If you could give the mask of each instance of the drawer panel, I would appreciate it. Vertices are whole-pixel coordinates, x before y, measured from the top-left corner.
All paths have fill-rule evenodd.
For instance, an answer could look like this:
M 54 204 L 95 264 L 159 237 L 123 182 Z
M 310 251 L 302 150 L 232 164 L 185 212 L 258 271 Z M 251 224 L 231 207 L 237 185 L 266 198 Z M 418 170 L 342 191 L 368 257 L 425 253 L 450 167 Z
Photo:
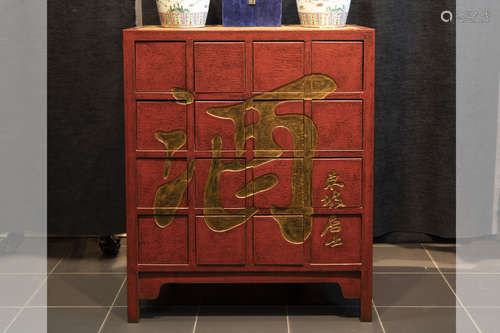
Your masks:
M 246 200 L 244 195 L 237 195 L 238 191 L 244 188 L 247 180 L 244 159 L 204 159 L 200 158 L 195 160 L 195 204 L 196 208 L 203 208 L 211 210 L 219 210 L 223 207 L 228 209 L 241 208 L 246 208 Z
M 263 92 L 270 91 L 292 82 L 304 76 L 304 42 L 254 42 L 253 45 L 254 66 L 253 71 L 253 90 L 256 92 Z
M 187 106 L 172 102 L 137 102 L 137 149 L 142 150 L 167 150 L 171 151 L 176 150 L 184 151 L 188 149 L 187 142 Z
M 169 219 L 169 224 L 163 228 L 159 227 L 153 217 L 141 217 L 138 219 L 139 247 L 139 264 L 167 264 L 171 265 L 176 264 L 183 265 L 188 264 L 188 236 L 188 216 L 170 216 L 172 220 Z
M 357 263 L 361 261 L 361 217 L 352 215 L 327 215 L 323 216 L 314 216 L 313 220 L 311 236 L 311 264 Z
M 186 88 L 186 46 L 184 42 L 136 42 L 136 65 L 135 67 L 136 91 L 156 91 L 169 92 L 175 87 L 182 88 Z
M 168 208 L 187 207 L 188 197 L 188 190 L 186 186 L 182 186 L 183 183 L 187 184 L 189 176 L 187 170 L 187 161 L 184 159 L 137 159 L 137 206 L 143 208 Z
M 253 219 L 253 237 L 254 265 L 303 265 L 304 261 L 304 248 L 303 243 L 293 243 L 285 238 L 280 227 L 280 223 L 272 216 L 255 216 Z M 286 231 L 284 232 L 288 235 L 291 234 L 295 238 L 299 239 L 303 237 L 304 228 L 302 216 L 287 216 L 283 215 L 278 217 Z
M 223 232 L 211 230 L 207 224 L 213 225 L 218 223 L 217 218 L 222 223 L 226 223 L 229 219 L 233 221 L 244 221 L 245 216 L 234 216 L 227 215 L 223 216 L 211 216 L 206 219 L 213 219 L 208 223 L 203 216 L 196 216 L 196 263 L 199 265 L 245 265 L 246 261 L 246 223 Z
M 337 84 L 337 92 L 358 92 L 363 90 L 363 42 L 312 42 L 312 72 L 317 73 L 326 74 L 335 80 Z
M 345 208 L 358 207 L 362 206 L 362 159 L 355 158 L 343 159 L 330 159 L 326 158 L 322 159 L 313 159 L 312 186 L 313 208 Z
M 245 139 L 246 135 L 245 120 L 245 116 L 237 117 L 238 114 L 245 115 L 242 111 L 235 113 L 231 110 L 238 110 L 237 102 L 196 102 L 195 107 L 195 145 L 196 151 L 212 151 L 217 150 L 213 141 L 215 136 L 220 136 L 221 140 L 221 147 L 218 149 L 226 156 L 230 156 L 234 157 L 239 156 L 241 151 L 245 150 Z
M 363 150 L 363 102 L 358 100 L 352 101 L 330 101 L 313 101 L 312 106 L 312 118 L 318 130 L 318 143 L 315 150 L 322 151 Z
M 253 169 L 253 180 L 256 185 L 255 187 L 254 204 L 256 208 L 270 208 L 274 206 L 285 208 L 299 208 L 303 207 L 303 185 L 302 177 L 303 171 L 303 159 L 295 159 L 279 158 L 259 166 Z M 264 161 L 257 159 L 256 162 Z
M 197 42 L 194 46 L 195 70 L 195 88 L 197 92 L 245 92 L 245 44 L 242 42 Z
M 257 102 L 252 113 L 252 129 L 254 136 L 255 157 L 273 157 L 277 156 L 276 152 L 280 153 L 284 152 L 303 151 L 305 147 L 304 133 L 305 129 L 304 116 L 304 102 L 299 100 L 293 100 L 279 103 L 274 110 L 268 106 L 271 102 Z

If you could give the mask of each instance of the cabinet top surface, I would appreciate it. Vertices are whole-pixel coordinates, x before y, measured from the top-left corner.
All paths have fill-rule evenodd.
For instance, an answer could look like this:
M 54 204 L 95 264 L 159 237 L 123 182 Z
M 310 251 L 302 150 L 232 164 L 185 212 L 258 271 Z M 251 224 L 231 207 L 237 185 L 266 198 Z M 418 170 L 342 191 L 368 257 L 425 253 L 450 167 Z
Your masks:
M 245 31 L 267 31 L 271 32 L 286 31 L 307 31 L 311 32 L 316 31 L 351 31 L 364 32 L 373 31 L 375 29 L 356 25 L 348 25 L 333 27 L 310 27 L 299 25 L 284 25 L 277 27 L 227 27 L 219 25 L 207 26 L 199 28 L 179 28 L 156 26 L 149 25 L 151 26 L 143 26 L 124 29 L 124 31 L 144 32 L 161 31 L 175 32 L 192 31 L 202 32 L 209 31 L 213 32 L 232 31 L 236 31 L 240 32 Z

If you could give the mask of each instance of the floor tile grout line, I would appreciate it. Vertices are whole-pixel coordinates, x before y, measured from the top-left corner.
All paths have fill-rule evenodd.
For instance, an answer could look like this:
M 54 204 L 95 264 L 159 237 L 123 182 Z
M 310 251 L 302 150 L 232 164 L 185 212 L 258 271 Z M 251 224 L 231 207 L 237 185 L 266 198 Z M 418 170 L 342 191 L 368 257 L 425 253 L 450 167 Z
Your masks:
M 194 321 L 192 333 L 195 333 L 197 329 L 197 327 L 200 311 L 201 306 L 199 305 L 198 304 L 197 312 L 195 317 L 195 321 Z
M 47 275 L 49 276 L 54 274 L 56 269 L 69 254 L 70 253 L 65 253 L 67 254 L 62 255 L 60 259 L 58 261 L 50 271 Z
M 386 333 L 386 331 L 381 318 L 378 311 L 377 306 L 375 304 L 373 298 L 372 301 L 373 308 L 377 317 L 382 330 L 382 333 Z
M 472 315 L 465 306 L 461 299 L 456 293 L 453 289 L 451 285 L 446 277 L 442 272 L 437 263 L 430 252 L 422 242 L 421 244 L 420 244 L 437 269 L 441 274 L 441 276 L 455 297 L 460 306 L 465 312 L 473 324 L 476 329 L 479 333 L 483 333 L 474 319 Z
M 45 276 L 42 280 L 42 281 L 31 295 L 25 302 L 13 318 L 5 328 L 2 333 L 7 333 L 14 323 L 17 320 L 24 310 L 33 299 L 37 293 L 41 290 L 46 283 L 47 283 L 49 275 L 53 272 L 62 261 L 64 257 L 61 257 L 61 258 L 51 270 Z
M 55 271 L 57 267 L 58 267 L 65 257 L 66 256 L 62 256 L 50 271 L 47 275 L 51 275 L 54 274 Z
M 97 333 L 101 333 L 103 329 L 105 324 L 108 319 L 117 300 L 118 299 L 121 292 L 121 291 L 126 283 L 127 279 L 126 276 L 125 276 L 111 304 L 109 307 L 107 312 L 99 328 Z
M 287 303 L 286 308 L 286 319 L 287 329 L 287 333 L 291 333 L 290 325 L 289 312 L 289 307 Z

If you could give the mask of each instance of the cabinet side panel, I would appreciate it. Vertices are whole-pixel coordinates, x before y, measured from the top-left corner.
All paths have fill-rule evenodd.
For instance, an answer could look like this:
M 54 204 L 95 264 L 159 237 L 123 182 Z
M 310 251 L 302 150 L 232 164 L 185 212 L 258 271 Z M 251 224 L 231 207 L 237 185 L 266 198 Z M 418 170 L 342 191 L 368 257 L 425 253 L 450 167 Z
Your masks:
M 134 56 L 135 52 L 135 43 L 131 33 L 124 32 L 123 39 L 124 61 L 124 93 L 125 131 L 126 195 L 126 204 L 127 238 L 128 243 L 127 252 L 127 278 L 128 300 L 128 318 L 129 322 L 137 322 L 139 318 L 138 289 L 137 262 L 138 264 L 137 249 L 136 202 L 136 185 L 135 178 L 136 172 L 135 167 L 136 123 L 135 85 L 134 76 L 135 60 Z
M 373 216 L 374 164 L 374 106 L 375 72 L 375 31 L 365 32 L 364 51 L 364 69 L 366 97 L 365 101 L 364 118 L 364 142 L 365 148 L 364 171 L 364 211 L 362 235 L 362 255 L 363 269 L 361 279 L 361 319 L 364 321 L 371 321 L 372 309 L 371 310 L 372 290 L 372 273 L 373 231 Z

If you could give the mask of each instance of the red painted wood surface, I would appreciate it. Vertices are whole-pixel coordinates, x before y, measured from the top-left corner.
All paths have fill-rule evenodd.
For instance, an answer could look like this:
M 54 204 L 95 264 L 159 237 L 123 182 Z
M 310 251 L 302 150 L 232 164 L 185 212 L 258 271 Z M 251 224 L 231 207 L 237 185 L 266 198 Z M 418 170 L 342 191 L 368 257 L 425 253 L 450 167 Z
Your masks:
M 174 130 L 182 130 L 187 132 L 187 106 L 170 101 L 156 102 L 147 102 L 143 101 L 137 103 L 137 150 L 165 150 L 166 148 L 164 144 L 163 144 L 155 138 L 155 133 L 158 131 L 163 131 L 168 132 Z M 181 151 L 187 149 L 187 145 L 180 148 Z
M 290 170 L 291 170 L 294 159 L 288 158 L 282 158 L 270 163 L 264 164 L 258 167 L 253 170 L 253 178 L 261 177 L 266 174 L 273 173 L 278 177 L 278 185 L 269 190 L 257 194 L 253 196 L 254 202 L 254 206 L 258 208 L 271 208 L 271 206 L 286 207 L 292 207 L 292 185 L 293 179 Z
M 325 282 L 340 283 L 345 297 L 361 298 L 361 320 L 371 320 L 373 171 L 374 33 L 373 29 L 349 26 L 337 29 L 310 29 L 298 27 L 263 28 L 256 29 L 212 27 L 183 30 L 146 27 L 124 30 L 124 57 L 128 262 L 128 303 L 129 321 L 136 322 L 139 318 L 138 298 L 156 298 L 163 283 Z M 262 92 L 268 92 L 312 73 L 328 75 L 336 81 L 337 89 L 321 99 L 284 101 L 276 106 L 275 113 L 281 115 L 301 115 L 313 120 L 318 132 L 317 144 L 313 149 L 311 180 L 313 213 L 311 233 L 304 243 L 297 244 L 287 241 L 271 211 L 271 207 L 288 207 L 292 200 L 293 176 L 291 171 L 294 159 L 302 161 L 305 147 L 295 145 L 289 128 L 278 126 L 271 133 L 274 143 L 283 151 L 278 158 L 251 135 L 263 122 L 260 111 L 247 109 L 244 118 L 246 140 L 240 151 L 236 150 L 234 120 L 211 116 L 207 112 L 210 107 L 234 105 Z M 195 169 L 173 223 L 164 228 L 157 226 L 153 219 L 155 194 L 158 187 L 177 178 L 194 159 Z M 213 157 L 215 136 L 220 136 L 223 148 L 219 156 L 226 164 L 237 158 L 245 165 L 258 164 L 241 171 L 222 171 L 217 195 L 222 207 L 205 207 L 205 188 Z M 241 225 L 225 232 L 215 232 L 205 223 L 204 214 L 217 215 L 225 208 L 225 214 L 242 214 L 242 208 L 256 208 L 256 214 Z M 165 179 L 167 155 L 164 145 L 154 137 L 156 131 L 182 130 L 186 132 L 186 144 L 172 156 L 170 172 Z M 237 197 L 236 192 L 251 181 L 270 173 L 276 174 L 278 185 L 246 198 Z M 326 179 L 333 169 L 343 185 L 336 187 L 346 207 L 329 208 L 320 200 L 330 192 L 324 188 Z M 329 232 L 320 237 L 332 215 L 340 219 L 342 244 L 333 248 L 324 245 L 334 234 Z M 172 88 L 185 88 L 194 94 L 194 103 L 187 105 L 175 101 Z M 269 155 L 274 159 L 265 163 L 255 163 Z
M 200 265 L 245 265 L 246 261 L 246 242 L 245 238 L 246 232 L 246 224 L 225 232 L 214 232 L 208 228 L 202 216 L 198 216 L 196 219 L 196 263 Z
M 135 48 L 136 54 L 135 60 L 136 66 L 135 77 L 137 91 L 169 91 L 174 87 L 186 87 L 185 43 L 169 43 L 161 42 L 159 43 L 137 43 Z
M 156 191 L 159 186 L 180 176 L 186 168 L 187 164 L 186 160 L 171 160 L 171 167 L 167 178 L 164 177 L 165 173 L 165 167 L 166 159 L 138 159 L 136 163 L 137 173 L 136 180 L 137 178 L 137 207 L 143 207 L 154 208 L 154 200 Z M 183 197 L 180 207 L 188 207 L 188 198 L 190 195 L 187 190 Z
M 239 157 L 235 152 L 236 149 L 234 139 L 235 129 L 234 120 L 217 118 L 206 113 L 208 108 L 216 107 L 229 106 L 235 104 L 235 102 L 219 102 L 201 101 L 195 103 L 195 133 L 194 137 L 195 141 L 196 151 L 213 151 L 212 140 L 215 135 L 221 136 L 222 140 L 222 151 L 224 157 Z
M 263 92 L 272 90 L 300 78 L 304 75 L 304 42 L 254 42 L 253 49 L 254 72 L 253 89 L 258 92 Z
M 164 228 L 160 228 L 151 217 L 141 217 L 138 219 L 139 249 L 139 264 L 155 264 L 178 265 L 187 265 L 189 261 L 188 256 L 188 216 L 177 216 L 173 222 Z
M 253 219 L 253 240 L 254 261 L 255 265 L 276 265 L 280 266 L 295 265 L 302 265 L 304 262 L 304 244 L 293 244 L 284 239 L 281 233 L 279 225 L 275 219 L 271 216 L 255 216 Z
M 313 200 L 313 207 L 318 208 L 325 206 L 321 200 L 325 195 L 329 195 L 330 191 L 324 189 L 326 180 L 330 171 L 335 170 L 339 176 L 339 181 L 343 182 L 345 186 L 337 189 L 340 193 L 346 207 L 358 207 L 362 206 L 362 159 L 355 158 L 351 159 L 318 158 L 313 160 L 312 184 Z
M 337 91 L 348 92 L 359 91 L 363 90 L 363 42 L 330 42 L 332 41 L 322 42 L 314 41 L 312 44 L 312 72 L 326 74 L 335 79 L 338 85 Z
M 356 150 L 363 150 L 363 101 L 357 100 L 322 100 L 320 101 L 313 101 L 312 106 L 312 118 L 318 129 L 319 136 L 316 150 L 323 151 Z
M 313 219 L 313 226 L 311 236 L 311 263 L 316 264 L 327 264 L 344 263 L 361 262 L 361 220 L 360 216 L 341 215 L 337 215 L 341 223 L 342 231 L 340 234 L 342 238 L 343 244 L 334 248 L 334 250 L 324 245 L 326 241 L 331 240 L 332 236 L 328 233 L 322 237 L 320 236 L 328 222 L 329 216 L 322 215 L 324 216 L 315 216 Z
M 195 68 L 195 90 L 201 92 L 241 92 L 245 91 L 245 46 L 243 42 L 201 42 L 195 44 L 194 48 Z

